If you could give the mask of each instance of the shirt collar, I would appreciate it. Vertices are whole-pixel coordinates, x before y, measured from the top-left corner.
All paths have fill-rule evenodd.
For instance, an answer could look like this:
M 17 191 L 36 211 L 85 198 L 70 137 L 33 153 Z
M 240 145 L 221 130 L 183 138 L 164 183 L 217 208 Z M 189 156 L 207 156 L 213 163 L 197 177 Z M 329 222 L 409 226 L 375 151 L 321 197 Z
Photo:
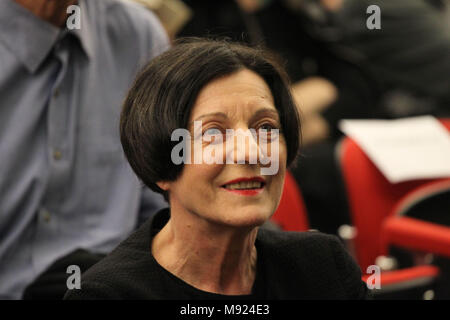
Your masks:
M 88 57 L 88 58 L 92 58 L 94 54 L 94 44 L 92 36 L 92 30 L 90 22 L 88 9 L 86 8 L 86 4 L 84 0 L 78 0 L 78 4 L 80 7 L 81 16 L 80 19 L 80 29 L 68 30 L 72 33 L 78 37 L 80 41 L 84 51 Z
M 0 3 L 0 33 L 0 39 L 25 66 L 32 74 L 36 71 L 51 51 L 63 30 L 37 17 L 24 7 L 12 0 L 1 0 Z M 79 38 L 83 48 L 88 57 L 92 56 L 93 45 L 91 36 L 89 32 L 90 28 L 84 1 L 79 0 L 79 4 L 81 9 L 81 30 L 67 30 Z

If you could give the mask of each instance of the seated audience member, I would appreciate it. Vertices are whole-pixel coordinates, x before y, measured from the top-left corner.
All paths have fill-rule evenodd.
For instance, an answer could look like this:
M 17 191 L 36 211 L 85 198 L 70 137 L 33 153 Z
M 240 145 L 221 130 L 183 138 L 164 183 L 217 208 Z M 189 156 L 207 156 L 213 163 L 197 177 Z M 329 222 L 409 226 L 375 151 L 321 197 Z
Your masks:
M 286 170 L 297 156 L 300 138 L 300 122 L 285 73 L 270 55 L 262 50 L 222 41 L 197 39 L 177 42 L 173 48 L 151 61 L 139 75 L 125 100 L 120 126 L 122 145 L 132 168 L 148 187 L 164 195 L 171 207 L 160 211 L 105 258 L 81 276 L 81 289 L 67 291 L 65 299 L 360 299 L 365 298 L 367 288 L 361 280 L 360 270 L 336 237 L 316 232 L 283 232 L 258 228 L 275 212 L 281 197 Z M 173 138 L 184 131 L 183 139 Z
M 61 299 L 67 289 L 68 267 L 73 264 L 83 271 L 113 249 L 133 231 L 139 223 L 161 208 L 164 202 L 160 195 L 143 188 L 123 156 L 118 130 L 121 104 L 139 68 L 139 64 L 160 53 L 169 45 L 164 30 L 154 15 L 138 5 L 115 0 L 92 1 L 80 0 L 0 0 L 0 266 L 0 299 Z

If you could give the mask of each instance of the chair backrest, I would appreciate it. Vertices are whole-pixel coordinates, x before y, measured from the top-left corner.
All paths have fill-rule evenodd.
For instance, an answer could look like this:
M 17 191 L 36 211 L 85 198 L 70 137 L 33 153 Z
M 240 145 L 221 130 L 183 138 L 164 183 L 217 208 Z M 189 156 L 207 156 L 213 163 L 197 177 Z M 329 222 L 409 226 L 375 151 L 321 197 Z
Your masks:
M 397 203 L 402 197 L 412 190 L 425 183 L 445 179 L 435 179 L 417 180 L 391 184 L 375 166 L 358 145 L 351 139 L 347 137 L 342 140 L 338 149 L 338 157 L 343 180 L 346 188 L 347 196 L 352 224 L 357 228 L 357 233 L 355 241 L 356 256 L 361 267 L 364 271 L 370 265 L 374 264 L 376 258 L 380 253 L 380 230 L 384 218 L 390 214 Z M 450 119 L 440 120 L 447 128 L 450 132 Z
M 283 192 L 279 205 L 271 220 L 280 226 L 283 230 L 290 231 L 305 231 L 309 229 L 306 209 L 301 192 L 295 179 L 288 170 L 286 173 Z
M 450 178 L 429 182 L 420 186 L 407 194 L 401 199 L 398 202 L 393 209 L 392 215 L 406 216 L 422 220 L 433 223 L 450 226 Z

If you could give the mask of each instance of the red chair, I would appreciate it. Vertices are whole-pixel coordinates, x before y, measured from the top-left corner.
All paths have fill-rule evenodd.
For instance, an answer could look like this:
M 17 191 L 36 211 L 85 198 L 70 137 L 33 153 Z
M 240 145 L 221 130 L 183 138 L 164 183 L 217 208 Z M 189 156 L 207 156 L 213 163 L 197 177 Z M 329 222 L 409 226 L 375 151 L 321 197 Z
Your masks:
M 293 176 L 288 172 L 286 175 L 282 197 L 278 208 L 271 220 L 281 227 L 283 230 L 292 231 L 307 231 L 309 228 L 306 210 L 301 192 Z M 436 278 L 439 274 L 439 269 L 433 266 L 419 266 L 390 272 L 381 272 L 380 284 L 383 286 L 383 297 L 386 297 L 386 293 L 402 291 L 403 293 L 410 288 L 420 286 L 420 288 L 427 288 Z M 363 275 L 362 280 L 367 283 L 372 274 L 365 274 L 366 270 L 362 270 Z M 385 237 L 385 244 L 391 243 L 391 237 Z M 388 236 L 391 234 L 387 233 Z
M 289 231 L 308 231 L 308 222 L 306 209 L 301 192 L 295 179 L 288 170 L 286 173 L 283 191 L 279 206 L 278 207 L 271 220 L 274 222 L 284 230 Z
M 382 255 L 387 255 L 389 251 L 389 247 L 393 245 L 413 250 L 431 253 L 442 256 L 450 257 L 450 225 L 444 225 L 409 217 L 410 213 L 414 207 L 423 202 L 444 194 L 446 198 L 446 207 L 438 213 L 448 215 L 450 212 L 450 206 L 448 207 L 450 192 L 450 179 L 445 179 L 427 183 L 417 188 L 403 197 L 394 208 L 391 215 L 384 220 L 381 229 L 380 250 Z
M 444 227 L 436 225 L 430 226 L 425 222 L 410 218 L 397 216 L 398 206 L 410 192 L 421 192 L 415 190 L 429 183 L 436 183 L 449 181 L 450 179 L 438 179 L 416 180 L 393 184 L 389 182 L 353 140 L 347 137 L 342 140 L 337 150 L 338 159 L 344 183 L 346 188 L 351 220 L 356 230 L 354 241 L 355 256 L 363 271 L 369 266 L 375 264 L 377 257 L 388 254 L 389 245 L 397 245 L 411 249 L 446 254 L 450 253 L 450 250 L 439 251 L 438 248 L 447 245 L 450 249 L 450 242 L 446 242 L 450 234 L 449 229 L 445 231 L 439 229 Z M 405 274 L 413 278 L 422 272 L 424 277 L 437 276 L 439 270 L 431 266 L 424 269 L 419 269 L 411 273 L 410 270 L 400 270 Z M 392 282 L 397 275 L 401 278 L 399 271 L 394 271 L 398 274 L 383 274 L 387 282 Z M 430 236 L 434 230 L 440 230 L 439 237 L 432 238 L 428 241 L 425 240 L 425 234 Z M 450 131 L 450 118 L 441 121 Z M 411 232 L 407 233 L 408 227 Z
M 357 231 L 355 242 L 356 257 L 362 269 L 366 269 L 370 265 L 374 264 L 375 260 L 381 253 L 380 233 L 383 221 L 389 216 L 399 200 L 409 192 L 426 183 L 433 180 L 416 180 L 393 184 L 389 182 L 353 140 L 347 137 L 343 140 L 338 148 L 338 152 L 339 162 L 343 179 L 345 184 L 350 211 L 350 217 L 353 224 Z M 450 131 L 450 119 L 441 121 Z

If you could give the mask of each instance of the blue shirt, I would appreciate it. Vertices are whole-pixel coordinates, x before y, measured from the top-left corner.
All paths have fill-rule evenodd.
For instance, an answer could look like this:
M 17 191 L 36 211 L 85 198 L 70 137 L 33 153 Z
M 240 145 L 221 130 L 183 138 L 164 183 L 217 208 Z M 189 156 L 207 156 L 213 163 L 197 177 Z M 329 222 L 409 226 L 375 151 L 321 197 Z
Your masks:
M 139 5 L 113 0 L 79 1 L 81 12 L 81 30 L 60 29 L 39 18 L 12 0 L 0 0 L 0 299 L 19 299 L 28 284 L 57 259 L 79 247 L 104 254 L 117 246 L 138 224 L 165 205 L 162 197 L 143 188 L 126 161 L 119 141 L 119 119 L 122 103 L 139 67 L 168 47 L 168 40 L 162 26 L 153 14 Z

